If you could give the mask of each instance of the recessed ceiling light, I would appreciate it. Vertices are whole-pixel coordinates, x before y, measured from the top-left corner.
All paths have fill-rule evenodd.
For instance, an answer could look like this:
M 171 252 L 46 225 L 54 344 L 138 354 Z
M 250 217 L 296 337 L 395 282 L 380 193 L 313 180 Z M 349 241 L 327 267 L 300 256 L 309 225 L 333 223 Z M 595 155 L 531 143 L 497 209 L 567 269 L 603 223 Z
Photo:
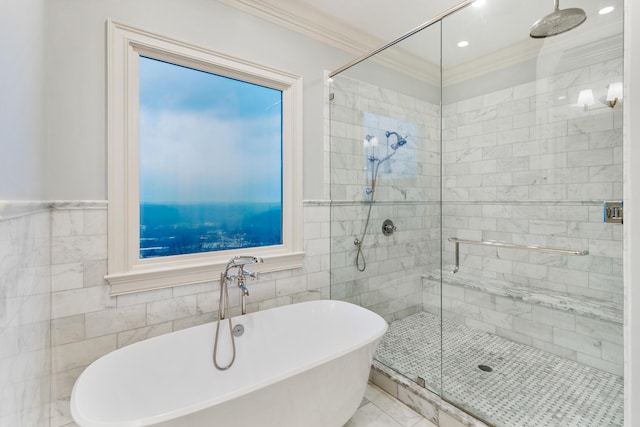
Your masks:
M 469 42 L 467 41 L 461 41 L 456 45 L 459 47 L 465 47 L 469 45 Z
M 477 0 L 472 3 L 472 6 L 477 7 L 483 6 L 486 2 L 486 0 Z
M 609 13 L 613 11 L 614 9 L 614 7 L 612 6 L 607 6 L 609 7 L 605 7 L 601 9 L 600 9 L 598 13 L 601 15 L 604 15 Z

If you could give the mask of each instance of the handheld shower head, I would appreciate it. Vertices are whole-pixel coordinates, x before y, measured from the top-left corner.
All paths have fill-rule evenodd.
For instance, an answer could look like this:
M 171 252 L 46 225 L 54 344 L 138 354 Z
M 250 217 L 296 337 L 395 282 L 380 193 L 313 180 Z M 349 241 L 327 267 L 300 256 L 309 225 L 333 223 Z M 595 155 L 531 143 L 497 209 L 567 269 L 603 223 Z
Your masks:
M 394 149 L 396 149 L 406 144 L 407 142 L 408 141 L 404 138 L 402 137 L 397 140 L 396 144 L 392 144 L 391 147 Z
M 391 148 L 395 151 L 396 150 L 407 143 L 406 136 L 402 136 L 396 132 L 394 131 L 386 131 L 385 135 L 388 139 L 391 135 L 396 135 L 396 143 L 391 144 Z

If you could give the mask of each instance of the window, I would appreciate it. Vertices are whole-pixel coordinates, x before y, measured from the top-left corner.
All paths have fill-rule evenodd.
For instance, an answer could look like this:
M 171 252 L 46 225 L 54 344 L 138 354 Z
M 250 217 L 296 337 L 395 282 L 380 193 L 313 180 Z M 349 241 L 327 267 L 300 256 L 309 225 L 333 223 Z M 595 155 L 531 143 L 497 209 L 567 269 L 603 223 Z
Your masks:
M 263 272 L 300 267 L 302 258 L 301 209 L 301 79 L 295 76 L 109 21 L 108 115 L 109 251 L 107 279 L 114 294 L 199 282 L 215 279 L 231 256 L 244 253 L 263 256 Z
M 205 252 L 279 245 L 282 241 L 282 91 L 145 57 L 139 56 L 139 148 L 140 258 L 160 257 Z

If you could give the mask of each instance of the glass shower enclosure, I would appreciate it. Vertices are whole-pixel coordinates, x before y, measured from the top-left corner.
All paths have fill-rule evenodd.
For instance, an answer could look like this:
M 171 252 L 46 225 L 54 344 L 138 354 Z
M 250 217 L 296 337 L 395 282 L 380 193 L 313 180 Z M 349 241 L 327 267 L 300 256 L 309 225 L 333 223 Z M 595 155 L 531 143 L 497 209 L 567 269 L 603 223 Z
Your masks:
M 467 2 L 378 52 L 333 74 L 330 89 L 331 298 L 357 303 L 382 315 L 391 325 L 375 356 L 377 362 L 492 426 L 621 426 L 623 422 L 622 259 L 622 72 L 622 1 L 564 1 L 563 8 L 582 7 L 588 19 L 577 27 L 552 37 L 534 38 L 528 34 L 533 23 L 551 13 L 553 4 L 528 0 L 489 0 L 481 6 Z

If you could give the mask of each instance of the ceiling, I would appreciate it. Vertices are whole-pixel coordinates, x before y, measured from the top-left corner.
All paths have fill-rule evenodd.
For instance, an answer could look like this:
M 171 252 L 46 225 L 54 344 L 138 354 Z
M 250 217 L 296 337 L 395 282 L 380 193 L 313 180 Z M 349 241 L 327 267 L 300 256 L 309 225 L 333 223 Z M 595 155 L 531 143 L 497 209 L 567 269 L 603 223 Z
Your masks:
M 554 11 L 554 0 L 487 0 L 475 2 L 442 20 L 442 66 L 449 68 L 464 67 L 477 68 L 480 63 L 497 63 L 528 55 L 533 56 L 544 47 L 559 45 L 566 50 L 621 33 L 623 0 L 560 0 L 560 9 L 580 7 L 588 14 L 584 24 L 571 31 L 558 36 L 544 39 L 533 39 L 529 37 L 529 28 L 536 21 Z M 262 17 L 352 53 L 355 58 L 382 46 L 463 2 L 462 0 L 396 0 L 392 1 L 374 0 L 360 1 L 332 0 L 218 0 L 224 3 Z M 388 52 L 388 64 L 404 62 L 408 68 L 415 68 L 417 64 L 439 64 L 441 56 L 440 45 L 440 29 L 435 26 L 402 42 Z M 598 11 L 605 6 L 615 6 L 614 12 L 599 16 Z M 470 44 L 464 48 L 457 47 L 457 42 L 467 40 Z M 399 61 L 398 57 L 403 55 L 412 59 Z

